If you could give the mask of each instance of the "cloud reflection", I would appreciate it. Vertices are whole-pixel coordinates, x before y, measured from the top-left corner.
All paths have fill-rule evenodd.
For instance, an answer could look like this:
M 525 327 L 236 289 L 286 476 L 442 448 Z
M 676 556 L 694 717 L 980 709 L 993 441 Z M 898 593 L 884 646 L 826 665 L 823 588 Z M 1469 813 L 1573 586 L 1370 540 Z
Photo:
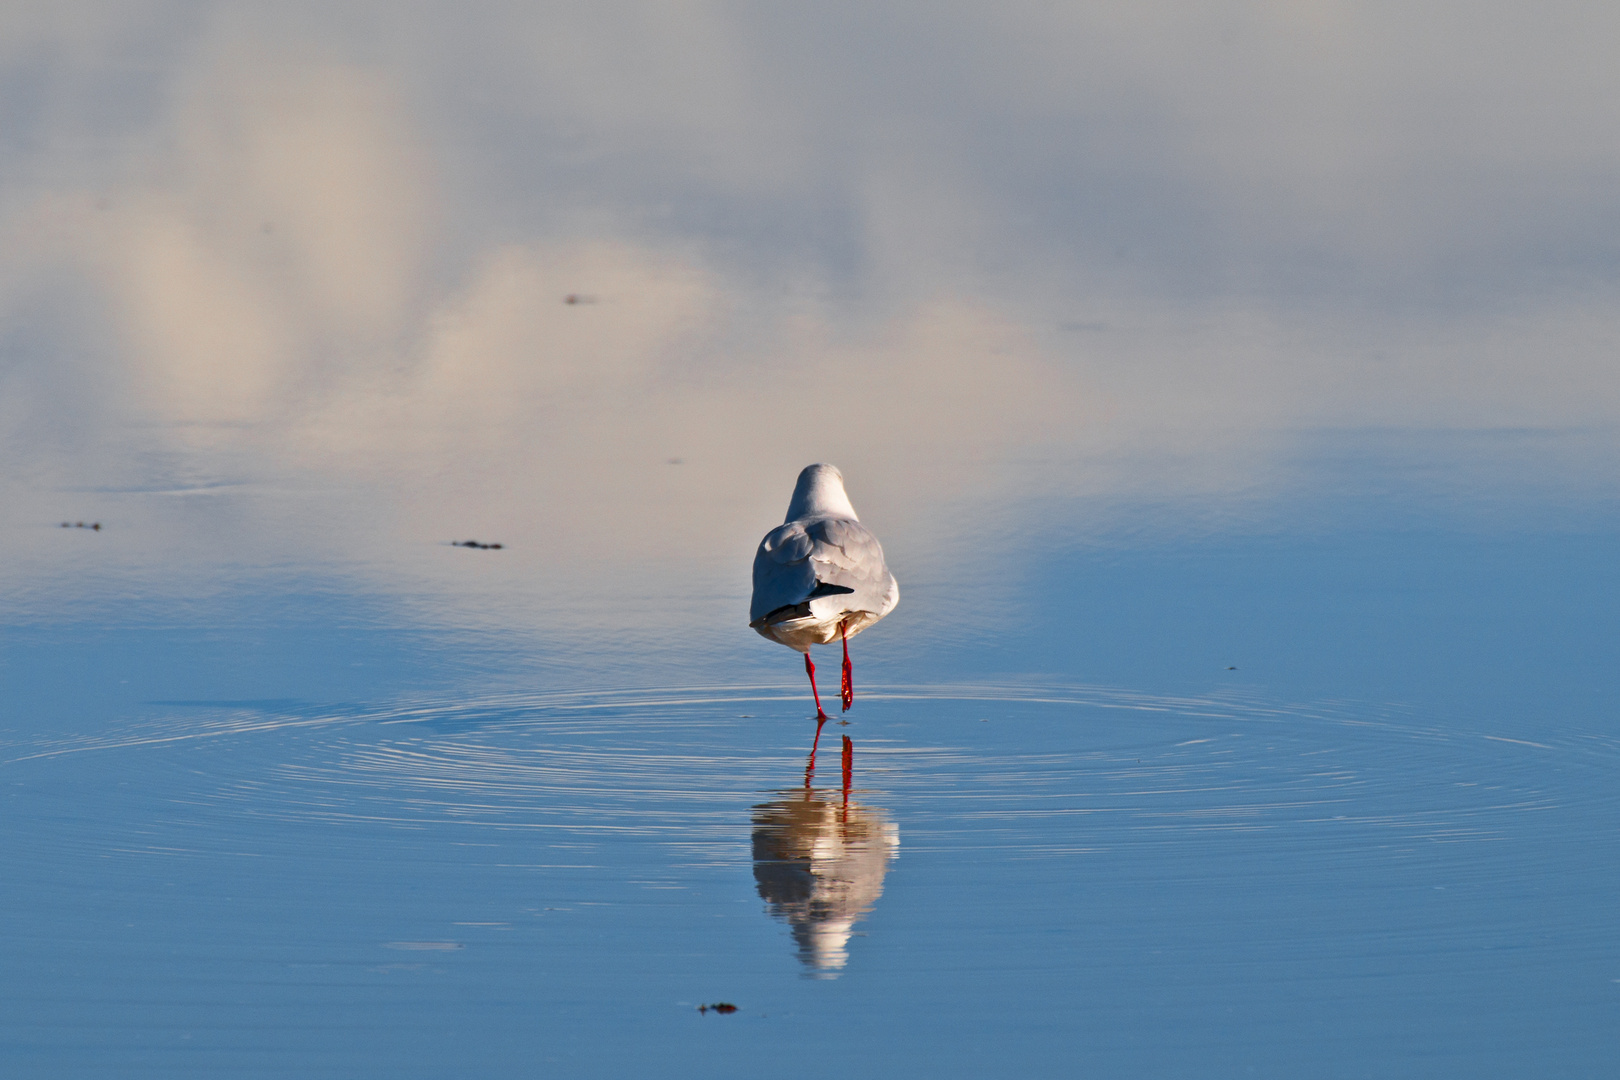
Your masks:
M 842 796 L 823 796 L 807 788 L 754 807 L 752 838 L 755 884 L 771 915 L 788 923 L 808 974 L 831 979 L 848 963 L 848 944 L 858 920 L 868 912 L 881 895 L 888 864 L 898 855 L 899 829 L 882 810 L 848 801 Z
M 1428 7 L 1402 23 L 1343 5 L 1216 4 L 1195 18 L 1162 3 L 1110 11 L 750 8 L 744 13 L 703 3 L 467 11 L 447 6 L 263 9 L 154 3 L 112 14 L 6 16 L 3 102 L 18 120 L 0 150 L 0 308 L 5 313 L 0 436 L 12 465 L 0 487 L 19 529 L 8 574 L 22 583 L 60 572 L 58 547 L 24 525 L 117 510 L 118 559 L 182 577 L 320 557 L 390 592 L 406 590 L 472 619 L 516 580 L 628 597 L 680 578 L 702 593 L 745 588 L 746 557 L 790 476 L 810 460 L 837 462 L 910 578 L 990 579 L 990 553 L 1028 525 L 984 510 L 1044 499 L 1239 500 L 1313 483 L 1291 466 L 1315 430 L 1518 429 L 1580 433 L 1590 446 L 1514 472 L 1532 486 L 1581 461 L 1591 486 L 1611 484 L 1620 384 L 1611 377 L 1615 281 L 1606 177 L 1620 158 L 1593 143 L 1620 85 L 1605 57 L 1560 46 L 1602 39 L 1570 16 L 1537 19 L 1507 36 Z M 469 534 L 505 541 L 498 585 L 480 591 L 425 547 Z M 220 493 L 179 514 L 164 491 Z

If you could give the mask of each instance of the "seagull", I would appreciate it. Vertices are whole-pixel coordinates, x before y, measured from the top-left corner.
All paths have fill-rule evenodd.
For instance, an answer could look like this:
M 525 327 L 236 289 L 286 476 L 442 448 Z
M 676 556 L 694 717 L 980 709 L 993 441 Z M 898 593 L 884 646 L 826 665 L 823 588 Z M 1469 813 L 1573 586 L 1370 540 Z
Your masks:
M 820 705 L 810 647 L 842 639 L 844 655 L 841 684 L 842 709 L 847 712 L 853 701 L 852 667 L 848 655 L 848 638 L 883 618 L 899 604 L 898 584 L 887 568 L 879 540 L 861 524 L 846 493 L 842 473 L 830 464 L 812 464 L 801 471 L 783 524 L 765 535 L 753 563 L 753 590 L 749 625 L 763 636 L 803 653 L 817 711 L 818 728 L 812 750 L 812 763 L 822 726 L 829 718 Z

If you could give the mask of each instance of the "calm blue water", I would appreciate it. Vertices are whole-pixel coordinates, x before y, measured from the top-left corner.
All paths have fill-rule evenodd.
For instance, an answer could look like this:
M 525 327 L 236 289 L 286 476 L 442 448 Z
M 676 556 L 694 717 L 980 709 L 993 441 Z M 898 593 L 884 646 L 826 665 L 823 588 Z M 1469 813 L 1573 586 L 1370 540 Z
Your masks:
M 603 626 L 530 632 L 436 624 L 404 598 L 291 562 L 210 593 L 80 596 L 81 616 L 32 601 L 4 627 L 0 944 L 0 1053 L 7 1076 L 741 1076 L 807 1066 L 851 1076 L 1608 1076 L 1620 1047 L 1620 813 L 1615 519 L 1600 506 L 1481 518 L 1377 499 L 1281 526 L 1076 542 L 1053 514 L 1014 552 L 1007 620 L 962 628 L 949 580 L 915 580 L 895 616 L 856 641 L 857 702 L 848 727 L 828 726 L 811 786 L 804 777 L 812 724 L 795 656 L 718 617 L 660 652 Z M 841 735 L 855 748 L 847 792 L 838 767 Z
M 1620 425 L 1620 143 L 1612 139 L 1620 82 L 1601 5 L 1103 4 L 274 4 L 149 0 L 0 6 L 0 1080 L 69 1077 L 754 1077 L 778 1071 L 840 1077 L 1611 1078 L 1620 1055 Z M 751 556 L 807 463 L 835 462 L 901 584 L 899 609 L 853 643 L 857 703 L 806 776 L 814 723 L 798 657 L 746 629 Z

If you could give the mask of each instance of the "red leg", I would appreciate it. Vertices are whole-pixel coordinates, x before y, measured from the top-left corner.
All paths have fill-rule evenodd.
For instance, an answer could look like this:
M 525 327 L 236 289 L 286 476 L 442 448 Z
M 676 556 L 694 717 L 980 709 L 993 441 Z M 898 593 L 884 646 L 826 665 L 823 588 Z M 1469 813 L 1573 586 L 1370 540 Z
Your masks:
M 819 737 L 828 717 L 819 718 L 815 737 L 809 757 L 805 774 L 805 785 L 807 789 L 811 786 L 815 769 L 817 748 L 819 744 Z
M 847 802 L 852 780 L 853 758 L 853 747 L 851 741 L 847 735 L 842 737 L 842 775 L 844 800 Z
M 847 633 L 847 622 L 840 626 L 843 643 L 843 659 L 841 685 L 842 711 L 848 711 L 853 702 L 852 665 L 848 654 Z
M 830 719 L 821 706 L 815 680 L 815 668 L 808 650 L 805 654 L 805 666 L 811 684 L 813 696 L 816 704 L 818 725 L 807 765 L 805 777 L 805 783 L 808 788 L 812 782 L 815 766 L 817 749 L 819 745 L 819 738 L 824 724 Z
M 805 653 L 805 666 L 812 687 L 812 691 L 817 710 L 817 719 L 823 721 L 830 719 L 821 707 L 815 679 L 815 668 L 808 649 Z

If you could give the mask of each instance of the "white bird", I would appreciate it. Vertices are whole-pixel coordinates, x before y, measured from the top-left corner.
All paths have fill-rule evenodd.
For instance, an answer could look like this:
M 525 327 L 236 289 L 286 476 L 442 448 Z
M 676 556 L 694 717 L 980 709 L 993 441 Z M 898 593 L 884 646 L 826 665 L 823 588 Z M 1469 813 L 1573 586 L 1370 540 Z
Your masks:
M 841 697 L 844 711 L 849 709 L 854 697 L 847 639 L 884 617 L 898 605 L 899 591 L 877 538 L 860 522 L 845 491 L 842 473 L 830 464 L 812 464 L 800 472 L 784 524 L 765 534 L 753 563 L 753 591 L 749 625 L 762 635 L 803 653 L 817 709 L 817 739 L 828 717 L 820 705 L 810 647 L 842 638 L 844 645 Z

